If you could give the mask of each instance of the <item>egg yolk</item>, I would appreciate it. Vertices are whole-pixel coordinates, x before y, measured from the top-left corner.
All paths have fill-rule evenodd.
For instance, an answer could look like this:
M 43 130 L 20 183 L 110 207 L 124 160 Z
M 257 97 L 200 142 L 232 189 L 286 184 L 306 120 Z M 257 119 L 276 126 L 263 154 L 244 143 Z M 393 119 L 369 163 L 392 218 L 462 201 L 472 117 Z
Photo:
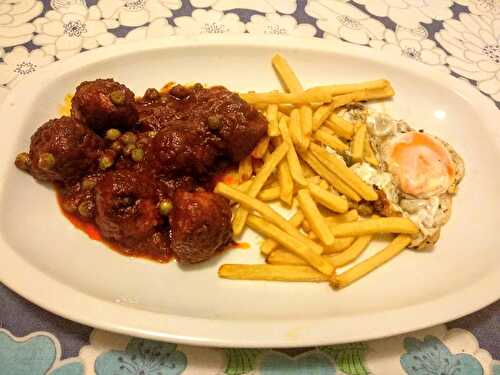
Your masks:
M 455 176 L 455 168 L 448 151 L 442 144 L 430 137 L 424 134 L 416 132 L 410 132 L 402 135 L 392 144 L 388 162 L 389 171 L 394 174 L 399 181 L 400 189 L 406 193 L 418 197 L 428 197 L 441 194 L 447 191 Z

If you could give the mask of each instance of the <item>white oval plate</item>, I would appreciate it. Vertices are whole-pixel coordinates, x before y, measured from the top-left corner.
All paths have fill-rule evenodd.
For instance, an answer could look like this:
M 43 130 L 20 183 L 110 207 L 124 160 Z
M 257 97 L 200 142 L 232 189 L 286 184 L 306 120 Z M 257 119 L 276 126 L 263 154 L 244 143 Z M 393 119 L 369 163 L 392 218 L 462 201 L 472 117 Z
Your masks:
M 350 342 L 398 334 L 443 322 L 474 311 L 500 298 L 500 243 L 498 234 L 500 195 L 498 110 L 471 86 L 412 61 L 380 54 L 373 50 L 334 43 L 317 39 L 268 39 L 260 37 L 225 36 L 197 37 L 171 38 L 98 49 L 50 66 L 17 86 L 6 100 L 1 111 L 2 125 L 0 173 L 2 177 L 0 204 L 1 259 L 0 280 L 27 299 L 59 315 L 95 327 L 148 338 L 191 344 L 233 347 L 291 347 Z M 233 250 L 197 266 L 182 269 L 176 263 L 158 264 L 145 260 L 128 258 L 114 252 L 75 229 L 59 211 L 53 191 L 15 168 L 13 162 L 17 153 L 28 148 L 30 136 L 41 123 L 57 115 L 58 104 L 80 81 L 108 77 L 121 81 L 138 93 L 169 81 L 222 84 L 233 90 L 271 90 L 279 87 L 270 63 L 270 57 L 279 51 L 288 58 L 305 85 L 362 81 L 384 77 L 392 82 L 397 94 L 393 102 L 385 105 L 394 116 L 406 119 L 414 128 L 422 128 L 449 141 L 465 159 L 466 176 L 454 201 L 454 212 L 435 250 L 429 253 L 405 252 L 385 266 L 344 290 L 334 291 L 326 284 L 252 282 L 223 280 L 217 277 L 217 267 L 223 263 L 261 263 L 256 235 L 247 232 L 245 239 L 252 242 L 252 250 Z

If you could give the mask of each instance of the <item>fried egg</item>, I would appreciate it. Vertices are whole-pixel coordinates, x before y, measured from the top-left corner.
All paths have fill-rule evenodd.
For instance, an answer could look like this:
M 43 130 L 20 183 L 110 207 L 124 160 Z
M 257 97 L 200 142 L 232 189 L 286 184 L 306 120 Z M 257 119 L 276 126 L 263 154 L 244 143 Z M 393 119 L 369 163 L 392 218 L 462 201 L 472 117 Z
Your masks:
M 405 121 L 396 121 L 386 114 L 364 109 L 358 107 L 343 115 L 352 119 L 364 115 L 369 131 L 371 144 L 380 163 L 377 169 L 365 162 L 353 164 L 350 168 L 366 182 L 373 185 L 382 192 L 380 199 L 392 215 L 402 215 L 407 217 L 419 227 L 420 232 L 409 246 L 421 250 L 432 246 L 439 238 L 441 228 L 449 219 L 451 212 L 451 199 L 464 175 L 464 167 L 463 160 L 447 143 L 432 135 L 412 129 Z

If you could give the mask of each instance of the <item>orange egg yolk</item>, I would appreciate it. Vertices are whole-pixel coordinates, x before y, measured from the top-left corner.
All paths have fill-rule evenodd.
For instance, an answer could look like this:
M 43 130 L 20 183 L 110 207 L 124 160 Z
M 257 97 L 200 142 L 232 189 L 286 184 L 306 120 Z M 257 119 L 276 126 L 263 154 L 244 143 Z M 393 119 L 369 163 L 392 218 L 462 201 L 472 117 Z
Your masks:
M 390 171 L 398 179 L 401 190 L 406 193 L 418 197 L 428 197 L 441 194 L 447 191 L 455 176 L 455 168 L 450 155 L 446 148 L 439 142 L 432 138 L 424 134 L 416 132 L 409 132 L 398 137 L 397 141 L 393 142 L 389 156 L 388 165 Z

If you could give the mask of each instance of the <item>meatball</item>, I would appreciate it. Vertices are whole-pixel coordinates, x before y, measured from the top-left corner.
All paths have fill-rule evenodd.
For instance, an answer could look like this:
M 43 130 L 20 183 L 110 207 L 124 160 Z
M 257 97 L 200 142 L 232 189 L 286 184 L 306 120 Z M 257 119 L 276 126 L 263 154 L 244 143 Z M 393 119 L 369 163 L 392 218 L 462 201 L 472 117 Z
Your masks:
M 66 117 L 59 118 L 61 119 L 50 120 L 37 129 L 37 131 L 32 135 L 29 154 L 30 164 L 29 172 L 38 180 L 50 182 L 68 182 L 76 180 L 83 176 L 90 170 L 95 167 L 100 151 L 103 147 L 103 140 L 93 132 L 78 121 L 72 118 Z
M 178 174 L 187 175 L 202 175 L 208 173 L 220 152 L 217 145 L 220 141 L 199 123 L 176 120 L 160 130 L 154 138 L 152 144 L 152 148 L 149 157 L 157 170 L 166 175 L 174 175 Z
M 175 195 L 173 204 L 174 208 L 170 215 L 169 219 L 171 227 L 171 242 L 172 250 L 180 263 L 197 263 L 208 259 L 219 249 L 230 241 L 232 235 L 231 228 L 231 212 L 229 201 L 223 197 L 210 192 L 193 192 L 193 193 L 178 191 Z
M 200 114 L 203 113 L 208 126 L 214 134 L 221 138 L 225 153 L 235 162 L 239 161 L 249 154 L 254 148 L 262 137 L 267 133 L 267 121 L 255 108 L 244 101 L 237 94 L 232 92 L 221 86 L 218 86 L 207 89 L 201 89 L 196 93 L 200 108 Z
M 96 222 L 104 237 L 126 244 L 128 239 L 141 239 L 151 235 L 155 231 L 155 227 L 162 222 L 157 206 L 155 195 L 156 188 L 153 176 L 145 171 L 124 169 L 107 172 L 103 179 L 96 185 L 96 205 L 97 211 Z
M 94 81 L 87 81 L 82 83 L 77 87 L 76 92 L 72 100 L 71 115 L 98 133 L 103 134 L 108 128 L 129 129 L 137 123 L 138 119 L 138 114 L 135 105 L 135 100 L 133 92 L 124 85 L 114 81 L 113 79 L 98 79 Z

